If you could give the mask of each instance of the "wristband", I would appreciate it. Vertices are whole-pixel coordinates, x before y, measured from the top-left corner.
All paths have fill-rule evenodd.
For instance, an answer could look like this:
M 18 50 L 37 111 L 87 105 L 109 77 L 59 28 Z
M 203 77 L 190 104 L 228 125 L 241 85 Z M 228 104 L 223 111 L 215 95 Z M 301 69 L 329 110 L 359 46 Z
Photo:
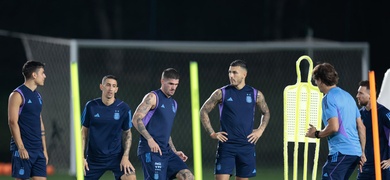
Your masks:
M 315 134 L 315 137 L 319 139 L 320 137 L 319 136 L 319 132 L 321 131 L 315 131 L 314 136 Z

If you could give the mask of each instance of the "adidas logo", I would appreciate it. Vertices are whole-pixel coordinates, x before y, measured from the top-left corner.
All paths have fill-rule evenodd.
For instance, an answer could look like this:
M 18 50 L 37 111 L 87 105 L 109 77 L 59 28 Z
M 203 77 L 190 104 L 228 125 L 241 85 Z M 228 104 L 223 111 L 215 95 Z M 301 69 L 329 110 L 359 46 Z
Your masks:
M 161 108 L 165 108 L 165 105 L 163 104 L 162 103 Z
M 226 100 L 232 102 L 234 100 L 230 97 Z
M 256 173 L 256 169 L 254 169 L 252 173 L 255 174 Z
M 32 103 L 31 98 L 30 100 L 29 98 L 28 103 Z
M 100 117 L 99 113 L 98 113 L 93 116 L 95 117 Z
M 326 173 L 322 175 L 324 176 L 322 177 L 328 177 L 328 174 Z

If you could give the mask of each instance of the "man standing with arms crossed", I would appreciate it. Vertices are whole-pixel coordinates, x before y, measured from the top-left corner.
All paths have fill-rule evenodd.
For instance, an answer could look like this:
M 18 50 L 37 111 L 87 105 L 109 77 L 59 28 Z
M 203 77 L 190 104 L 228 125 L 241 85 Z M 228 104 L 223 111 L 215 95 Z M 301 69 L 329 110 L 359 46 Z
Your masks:
M 112 171 L 116 180 L 136 180 L 135 170 L 129 159 L 132 136 L 131 131 L 132 124 L 131 117 L 131 111 L 128 105 L 115 97 L 118 90 L 117 78 L 111 74 L 103 77 L 100 87 L 102 93 L 101 98 L 94 99 L 86 103 L 82 116 L 82 147 L 84 159 L 84 174 L 86 180 L 94 180 L 98 179 L 108 170 Z
M 179 74 L 174 68 L 168 68 L 163 71 L 161 78 L 161 85 L 160 89 L 155 90 L 146 94 L 142 101 L 138 106 L 134 114 L 133 123 L 137 130 L 141 134 L 137 153 L 142 165 L 145 180 L 167 180 L 169 179 L 190 180 L 194 179 L 193 175 L 184 162 L 189 158 L 181 151 L 177 151 L 170 136 L 177 110 L 177 103 L 172 97 L 174 94 L 179 83 Z
M 365 144 L 366 142 L 365 127 L 361 119 L 360 114 L 353 97 L 347 92 L 337 86 L 339 77 L 334 67 L 328 63 L 320 63 L 313 70 L 313 78 L 320 91 L 325 94 L 322 100 L 322 120 L 325 128 L 321 130 L 317 130 L 311 123 L 305 137 L 316 138 L 327 138 L 329 150 L 327 161 L 323 167 L 322 172 L 322 179 L 325 180 L 329 179 L 348 180 L 351 175 L 360 161 L 360 166 L 362 166 L 366 160 L 364 153 Z
M 262 93 L 258 90 L 250 86 L 246 85 L 245 80 L 247 73 L 247 69 L 246 62 L 240 60 L 236 60 L 231 63 L 228 71 L 229 75 L 230 84 L 214 91 L 200 109 L 200 116 L 203 125 L 210 137 L 218 140 L 218 147 L 215 168 L 215 180 L 228 180 L 233 171 L 236 167 L 236 180 L 246 180 L 252 177 L 256 176 L 255 145 L 263 133 L 270 119 L 270 114 L 268 106 Z M 220 117 L 221 129 L 219 132 L 215 132 L 211 125 L 209 117 L 209 113 L 218 103 L 220 110 Z M 257 129 L 253 129 L 254 125 L 254 117 L 256 106 L 261 110 L 262 116 L 260 125 Z
M 42 99 L 40 93 L 36 90 L 38 86 L 43 86 L 46 76 L 44 72 L 44 68 L 45 64 L 37 61 L 27 61 L 22 68 L 22 72 L 25 82 L 14 90 L 9 96 L 8 109 L 8 122 L 12 136 L 11 138 L 10 149 L 12 153 L 12 177 L 18 180 L 21 179 L 29 179 L 31 176 L 33 180 L 45 180 L 47 175 L 46 172 L 46 166 L 48 162 L 48 156 L 46 147 L 45 130 L 41 115 L 42 107 Z
M 358 92 L 356 96 L 358 103 L 362 107 L 360 110 L 361 117 L 366 128 L 366 142 L 365 153 L 367 160 L 363 166 L 361 171 L 359 171 L 357 180 L 375 180 L 376 176 L 375 177 L 374 154 L 373 139 L 372 124 L 371 105 L 370 98 L 370 94 L 369 81 L 361 81 L 359 84 Z M 378 124 L 380 152 L 380 156 L 382 172 L 381 172 L 383 180 L 390 179 L 390 152 L 389 143 L 390 121 L 390 113 L 389 109 L 378 103 L 377 104 L 378 120 Z

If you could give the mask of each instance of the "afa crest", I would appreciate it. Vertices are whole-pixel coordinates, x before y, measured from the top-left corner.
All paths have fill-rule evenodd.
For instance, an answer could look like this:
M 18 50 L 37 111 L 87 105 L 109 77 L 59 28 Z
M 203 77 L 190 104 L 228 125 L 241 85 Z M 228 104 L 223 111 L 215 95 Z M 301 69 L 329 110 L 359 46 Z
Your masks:
M 120 118 L 119 110 L 115 110 L 114 117 L 115 120 L 119 120 Z
M 252 103 L 252 99 L 251 94 L 247 94 L 246 99 L 247 104 L 248 103 Z
M 172 104 L 172 110 L 175 114 L 176 113 L 176 109 L 174 104 Z
M 23 166 L 20 170 L 19 168 L 19 175 L 24 175 L 25 173 Z

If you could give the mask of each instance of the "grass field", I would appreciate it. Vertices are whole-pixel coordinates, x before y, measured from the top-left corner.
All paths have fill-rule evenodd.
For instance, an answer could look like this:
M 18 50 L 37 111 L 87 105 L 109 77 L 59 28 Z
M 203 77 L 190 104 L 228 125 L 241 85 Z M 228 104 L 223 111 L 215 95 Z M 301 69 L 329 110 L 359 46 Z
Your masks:
M 253 180 L 283 180 L 284 177 L 283 168 L 277 169 L 279 168 L 260 167 L 256 169 L 258 170 L 257 175 Z M 77 177 L 73 177 L 66 174 L 59 174 L 57 173 L 52 176 L 48 176 L 47 180 L 48 179 L 57 180 L 75 180 L 76 178 Z M 210 180 L 214 179 L 213 170 L 212 166 L 211 168 L 207 168 L 203 169 L 203 180 Z M 102 176 L 100 180 L 112 180 L 114 179 L 112 173 L 108 171 Z M 140 170 L 137 171 L 137 180 L 142 180 L 144 179 L 141 168 L 135 168 Z M 11 180 L 14 179 L 8 176 L 0 176 L 0 180 Z M 317 180 L 320 180 L 321 178 L 320 176 L 321 170 L 319 170 L 317 176 Z M 356 171 L 351 177 L 350 179 L 356 179 Z M 301 173 L 299 173 L 299 175 L 297 179 L 303 179 Z M 292 179 L 292 172 L 289 172 L 289 179 Z M 312 176 L 307 176 L 307 179 L 310 180 Z M 234 180 L 234 176 L 229 179 Z

